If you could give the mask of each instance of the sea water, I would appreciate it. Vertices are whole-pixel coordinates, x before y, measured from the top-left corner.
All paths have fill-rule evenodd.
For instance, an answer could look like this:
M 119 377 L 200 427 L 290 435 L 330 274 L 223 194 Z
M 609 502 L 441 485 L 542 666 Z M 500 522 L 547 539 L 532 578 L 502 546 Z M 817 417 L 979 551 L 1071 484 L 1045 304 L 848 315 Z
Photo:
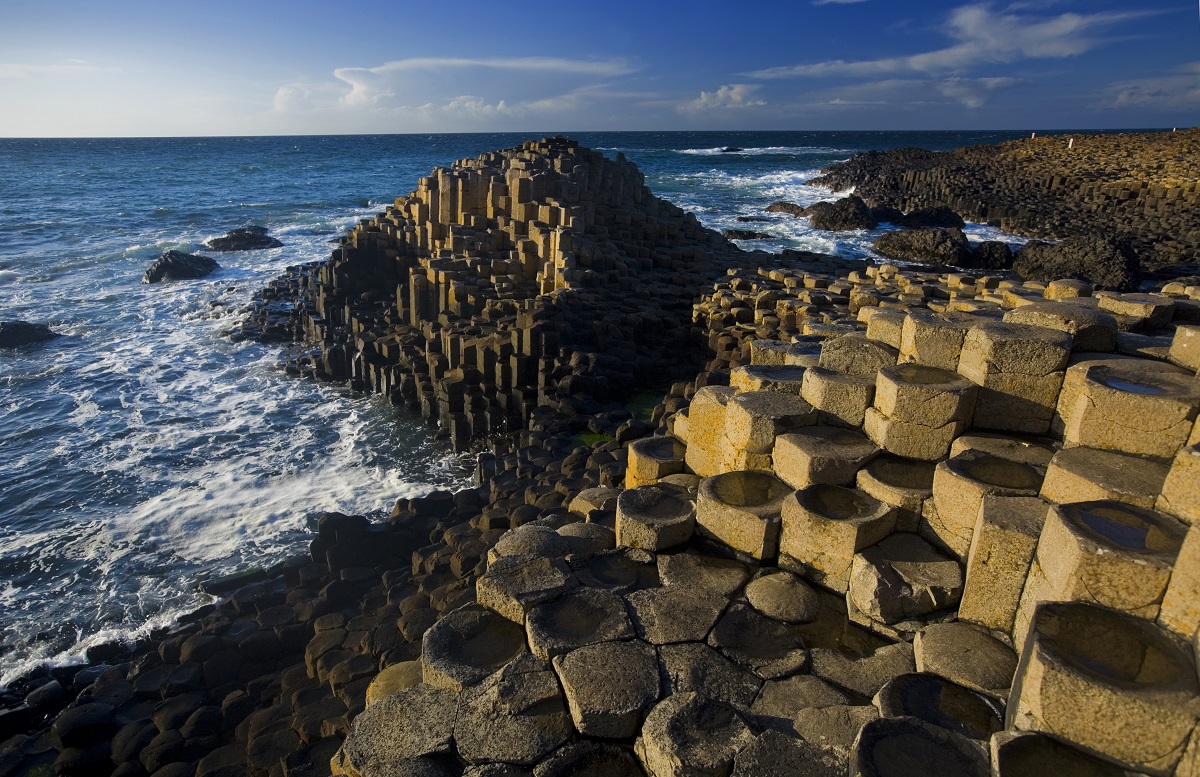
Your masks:
M 46 344 L 0 351 L 0 686 L 43 663 L 78 660 L 90 645 L 114 639 L 133 639 L 210 600 L 198 587 L 204 579 L 277 560 L 304 547 L 312 515 L 323 510 L 383 515 L 396 499 L 469 483 L 470 461 L 450 453 L 417 418 L 377 397 L 352 396 L 344 388 L 298 380 L 281 371 L 282 346 L 233 341 L 226 336 L 258 289 L 291 265 L 325 258 L 338 234 L 413 188 L 433 167 L 519 143 L 538 134 L 476 134 L 247 138 L 0 140 L 0 318 L 46 323 L 63 336 Z M 863 258 L 879 231 L 826 234 L 787 214 L 769 214 L 764 222 L 742 223 L 779 199 L 806 205 L 833 195 L 805 184 L 823 166 L 863 150 L 913 145 L 937 149 L 1012 139 L 1022 133 L 578 133 L 571 136 L 613 158 L 620 152 L 640 166 L 653 192 L 689 210 L 712 229 L 752 229 L 773 236 L 740 244 L 773 252 L 792 247 Z M 222 270 L 203 280 L 143 285 L 141 275 L 168 248 L 217 258 Z M 262 225 L 285 244 L 281 248 L 229 253 L 206 252 L 203 241 L 248 224 Z M 967 232 L 976 240 L 1001 236 L 994 230 L 973 225 Z

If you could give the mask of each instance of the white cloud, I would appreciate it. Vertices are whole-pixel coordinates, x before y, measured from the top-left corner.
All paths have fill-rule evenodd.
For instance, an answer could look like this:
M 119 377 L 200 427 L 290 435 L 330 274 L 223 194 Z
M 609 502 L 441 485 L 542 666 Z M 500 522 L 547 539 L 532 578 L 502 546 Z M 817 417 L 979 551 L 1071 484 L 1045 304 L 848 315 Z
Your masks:
M 1200 60 L 1180 66 L 1174 74 L 1116 82 L 1107 88 L 1108 99 L 1096 107 L 1109 108 L 1129 108 L 1133 107 L 1162 109 L 1193 108 L 1200 107 Z
M 969 109 L 976 109 L 984 106 L 993 94 L 1000 91 L 1012 88 L 1022 83 L 1021 79 L 1010 77 L 992 77 L 988 78 L 949 78 L 942 81 L 937 85 L 941 94 L 959 101 Z
M 973 4 L 953 10 L 944 32 L 955 43 L 948 47 L 918 54 L 859 61 L 834 60 L 810 64 L 768 68 L 747 74 L 752 77 L 767 79 L 830 76 L 873 76 L 894 73 L 914 72 L 932 75 L 950 74 L 983 63 L 1007 63 L 1027 59 L 1061 58 L 1079 55 L 1103 44 L 1106 40 L 1097 33 L 1143 15 L 1147 12 L 1102 12 L 1091 14 L 1066 13 L 1051 17 L 1043 17 L 1006 11 L 996 12 L 987 4 Z
M 759 89 L 759 85 L 739 84 L 721 85 L 716 91 L 710 92 L 701 91 L 700 97 L 678 107 L 681 112 L 692 113 L 715 110 L 738 109 L 765 106 L 766 102 L 759 99 L 754 99 L 754 95 Z

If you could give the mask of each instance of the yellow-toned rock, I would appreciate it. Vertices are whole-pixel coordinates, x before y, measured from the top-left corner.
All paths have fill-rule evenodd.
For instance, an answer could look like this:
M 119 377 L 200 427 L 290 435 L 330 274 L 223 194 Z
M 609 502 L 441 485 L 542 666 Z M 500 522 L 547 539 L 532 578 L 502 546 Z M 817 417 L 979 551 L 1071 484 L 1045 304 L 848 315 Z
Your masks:
M 701 480 L 697 493 L 696 510 L 697 531 L 703 536 L 745 556 L 761 561 L 775 561 L 778 550 L 782 502 L 792 489 L 770 473 L 757 471 L 734 471 Z
M 1175 562 L 1159 612 L 1158 621 L 1160 625 L 1189 639 L 1196 635 L 1200 624 L 1200 527 L 1192 526 L 1188 530 Z
M 1059 504 L 1110 499 L 1147 508 L 1153 508 L 1168 472 L 1168 466 L 1155 460 L 1106 450 L 1078 447 L 1058 451 L 1048 466 L 1041 490 L 1041 497 Z
M 968 554 L 983 498 L 987 496 L 1036 497 L 1042 482 L 1042 473 L 1029 465 L 997 457 L 978 451 L 968 451 L 936 465 L 933 483 L 933 499 L 936 510 L 934 516 L 922 526 L 922 535 L 965 560 Z
M 821 423 L 851 427 L 862 426 L 866 410 L 874 400 L 875 378 L 843 373 L 821 367 L 811 367 L 806 371 L 802 385 L 802 397 L 820 412 Z
M 894 530 L 896 508 L 855 489 L 832 485 L 817 484 L 801 489 L 786 497 L 782 506 L 782 527 L 780 541 L 779 566 L 798 573 L 840 593 L 848 589 L 850 569 L 855 552 L 880 541 Z
M 1173 514 L 1193 525 L 1200 525 L 1200 445 L 1190 444 L 1178 452 L 1173 460 L 1159 496 L 1156 502 L 1157 509 Z
M 1048 505 L 1036 497 L 989 496 L 982 499 L 967 559 L 965 586 L 959 608 L 959 618 L 1005 634 L 1011 633 L 1019 606 L 1021 595 L 1033 561 L 1038 539 L 1045 521 Z
M 778 436 L 773 454 L 773 463 L 776 476 L 795 489 L 818 483 L 837 485 L 848 485 L 854 481 L 857 471 L 876 456 L 880 450 L 869 439 L 857 431 L 827 426 L 815 426 Z

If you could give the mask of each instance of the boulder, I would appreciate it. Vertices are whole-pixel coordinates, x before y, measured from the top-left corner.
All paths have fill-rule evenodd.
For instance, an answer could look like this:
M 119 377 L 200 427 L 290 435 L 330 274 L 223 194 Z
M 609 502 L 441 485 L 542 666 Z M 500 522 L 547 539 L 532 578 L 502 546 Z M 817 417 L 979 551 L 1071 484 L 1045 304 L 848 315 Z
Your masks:
M 1127 244 L 1108 238 L 1089 236 L 1069 238 L 1057 244 L 1051 244 L 1041 241 L 1030 241 L 1017 251 L 1013 263 L 1013 269 L 1023 281 L 1049 281 L 1069 277 L 1087 279 L 1097 288 L 1123 291 L 1136 289 L 1141 275 L 1140 262 Z
M 35 343 L 47 341 L 60 336 L 44 324 L 38 324 L 21 321 L 0 321 L 0 348 L 10 348 Z
M 203 278 L 220 269 L 220 265 L 214 260 L 205 256 L 189 254 L 175 250 L 169 250 L 161 255 L 145 272 L 142 282 L 149 284 L 163 281 L 188 280 Z
M 737 229 L 726 229 L 722 231 L 722 235 L 727 238 L 733 240 L 749 240 L 774 239 L 775 236 L 770 234 L 751 230 Z
M 961 267 L 967 266 L 971 258 L 969 242 L 960 229 L 932 228 L 930 229 L 907 229 L 884 233 L 873 242 L 874 249 L 886 257 L 908 261 L 914 261 L 943 266 L 947 265 Z
M 973 269 L 998 270 L 1011 268 L 1013 261 L 1013 251 L 1009 245 L 1001 241 L 984 241 L 975 246 L 971 252 L 970 260 L 967 266 Z
M 804 216 L 806 209 L 802 206 L 792 203 L 784 201 L 780 201 L 772 204 L 764 210 L 768 213 L 786 213 L 798 217 Z
M 657 704 L 647 717 L 635 749 L 646 771 L 658 777 L 686 777 L 690 775 L 729 774 L 735 755 L 755 739 L 749 713 L 728 703 L 693 693 L 678 693 Z
M 870 209 L 862 199 L 854 194 L 834 202 L 818 202 L 804 210 L 804 215 L 809 216 L 812 226 L 816 229 L 831 231 L 865 230 L 875 228 L 878 223 L 872 214 Z
M 914 210 L 897 218 L 889 219 L 892 223 L 902 227 L 914 229 L 943 228 L 955 228 L 960 229 L 965 226 L 965 220 L 950 208 L 945 206 L 934 206 Z
M 205 244 L 210 250 L 224 252 L 282 247 L 283 243 L 277 239 L 269 236 L 265 227 L 252 225 L 247 227 L 234 229 L 221 237 L 209 239 Z

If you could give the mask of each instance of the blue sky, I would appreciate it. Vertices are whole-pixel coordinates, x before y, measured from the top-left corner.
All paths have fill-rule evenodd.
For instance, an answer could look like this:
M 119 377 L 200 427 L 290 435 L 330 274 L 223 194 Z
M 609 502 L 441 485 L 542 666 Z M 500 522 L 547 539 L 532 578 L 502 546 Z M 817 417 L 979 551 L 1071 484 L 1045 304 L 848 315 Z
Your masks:
M 898 2 L 894 0 L 801 0 L 749 3 L 608 0 L 604 3 L 392 2 L 354 8 L 315 0 L 55 2 L 53 15 L 39 2 L 0 0 L 0 136 L 144 136 L 425 132 L 727 129 L 1031 129 L 1195 126 L 1200 123 L 1200 8 L 1195 0 L 1011 0 L 1007 2 Z

